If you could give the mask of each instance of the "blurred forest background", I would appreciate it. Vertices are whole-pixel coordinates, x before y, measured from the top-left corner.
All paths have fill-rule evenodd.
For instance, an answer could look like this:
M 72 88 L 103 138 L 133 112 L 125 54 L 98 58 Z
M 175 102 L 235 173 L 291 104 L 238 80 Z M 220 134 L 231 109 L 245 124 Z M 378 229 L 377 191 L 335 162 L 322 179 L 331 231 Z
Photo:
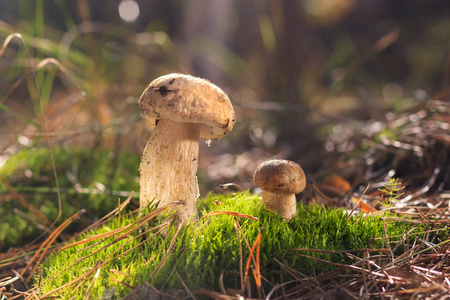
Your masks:
M 227 92 L 235 108 L 237 122 L 234 130 L 226 138 L 213 142 L 210 147 L 201 142 L 199 165 L 199 178 L 202 196 L 211 190 L 220 191 L 219 183 L 234 182 L 246 188 L 253 188 L 252 176 L 255 169 L 262 161 L 272 158 L 289 159 L 301 164 L 311 182 L 327 174 L 342 154 L 360 148 L 362 138 L 380 134 L 386 121 L 395 119 L 395 114 L 426 103 L 429 99 L 450 100 L 450 1 L 341 0 L 265 1 L 237 0 L 171 0 L 149 1 L 120 0 L 99 1 L 77 0 L 18 0 L 0 2 L 0 45 L 10 34 L 19 33 L 24 41 L 16 36 L 2 50 L 0 58 L 0 165 L 5 164 L 12 155 L 28 149 L 41 149 L 43 155 L 36 159 L 38 164 L 50 157 L 47 136 L 53 147 L 66 149 L 65 156 L 54 159 L 67 165 L 57 173 L 60 181 L 79 190 L 86 186 L 80 174 L 105 173 L 92 161 L 107 160 L 108 172 L 92 186 L 101 192 L 120 188 L 124 193 L 137 190 L 139 160 L 154 123 L 143 119 L 138 108 L 139 97 L 149 82 L 165 73 L 179 72 L 207 78 Z M 40 186 L 56 186 L 51 167 L 45 172 L 35 171 L 29 166 L 7 179 L 12 183 L 40 180 Z M 107 181 L 124 166 L 133 174 L 118 187 L 114 187 Z M 75 159 L 70 156 L 74 146 L 88 151 L 88 158 Z M 31 69 L 36 69 L 37 89 Z M 20 159 L 30 159 L 30 153 Z

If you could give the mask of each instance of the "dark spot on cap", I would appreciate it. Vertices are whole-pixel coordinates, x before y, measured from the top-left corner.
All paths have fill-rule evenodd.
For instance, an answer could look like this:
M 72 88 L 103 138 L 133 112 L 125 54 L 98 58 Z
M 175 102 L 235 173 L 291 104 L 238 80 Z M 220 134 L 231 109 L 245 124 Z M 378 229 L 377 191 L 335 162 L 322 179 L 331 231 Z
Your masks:
M 174 83 L 176 79 L 172 79 L 169 83 L 169 85 L 173 84 Z
M 154 90 L 158 91 L 161 95 L 165 96 L 163 95 L 167 95 L 170 91 L 166 86 L 163 86 Z
M 281 187 L 285 186 L 283 185 L 285 184 L 279 184 L 276 186 Z
M 162 86 L 158 88 L 154 88 L 153 90 L 160 93 L 163 96 L 167 95 L 167 94 L 172 92 L 174 93 L 179 91 L 179 89 L 175 89 L 171 90 L 166 87 L 168 86 Z

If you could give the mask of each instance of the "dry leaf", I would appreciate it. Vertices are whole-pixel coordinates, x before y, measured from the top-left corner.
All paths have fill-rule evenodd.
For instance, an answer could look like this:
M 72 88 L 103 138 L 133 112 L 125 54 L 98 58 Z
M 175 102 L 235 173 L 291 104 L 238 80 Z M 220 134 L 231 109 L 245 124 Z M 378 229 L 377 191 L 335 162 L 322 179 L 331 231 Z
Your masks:
M 322 183 L 324 185 L 338 192 L 343 194 L 347 192 L 351 189 L 351 187 L 350 183 L 337 174 L 334 174 L 329 177 L 325 178 Z
M 357 204 L 360 209 L 364 212 L 367 213 L 373 213 L 377 212 L 377 210 L 366 203 L 362 201 L 360 201 L 360 198 L 354 197 L 353 196 L 352 201 L 356 204 Z

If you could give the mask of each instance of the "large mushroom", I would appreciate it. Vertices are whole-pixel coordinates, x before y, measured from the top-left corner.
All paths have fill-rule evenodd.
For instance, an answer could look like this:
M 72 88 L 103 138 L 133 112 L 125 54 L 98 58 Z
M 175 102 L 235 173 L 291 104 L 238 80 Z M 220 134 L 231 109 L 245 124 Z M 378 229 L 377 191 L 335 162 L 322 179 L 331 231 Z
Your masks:
M 296 215 L 296 201 L 295 194 L 299 193 L 304 190 L 306 183 L 305 174 L 301 167 L 297 164 L 288 160 L 271 160 L 263 163 L 256 169 L 253 178 L 256 184 L 263 190 L 262 203 L 264 205 L 269 209 L 279 214 L 285 219 L 290 219 Z
M 178 218 L 186 224 L 190 219 L 198 220 L 195 201 L 198 195 L 197 175 L 199 147 L 199 139 L 218 139 L 224 137 L 233 129 L 235 122 L 235 115 L 234 110 L 228 97 L 223 90 L 206 80 L 188 75 L 178 74 L 169 74 L 153 80 L 143 93 L 139 101 L 139 105 L 144 116 L 157 119 L 156 126 L 151 135 L 144 150 L 140 167 L 140 208 L 146 207 L 150 201 L 156 199 L 161 206 L 183 199 L 186 204 L 176 207 Z

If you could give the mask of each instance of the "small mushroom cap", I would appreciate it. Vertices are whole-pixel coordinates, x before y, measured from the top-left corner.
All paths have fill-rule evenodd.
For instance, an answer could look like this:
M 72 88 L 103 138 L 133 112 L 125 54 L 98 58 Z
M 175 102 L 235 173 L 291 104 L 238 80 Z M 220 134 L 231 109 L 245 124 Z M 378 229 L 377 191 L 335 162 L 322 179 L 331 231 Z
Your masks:
M 291 194 L 297 194 L 304 190 L 306 183 L 305 174 L 301 167 L 297 164 L 288 160 L 271 160 L 263 163 L 256 169 L 253 178 L 255 182 L 262 190 L 274 193 Z
M 139 101 L 139 105 L 145 117 L 154 117 L 158 119 L 168 119 L 178 122 L 194 123 L 201 124 L 200 129 L 200 138 L 207 139 L 218 139 L 223 137 L 229 133 L 233 128 L 235 123 L 235 115 L 234 110 L 228 97 L 223 90 L 218 87 L 207 80 L 187 75 L 173 73 L 158 78 L 151 82 L 142 95 Z

